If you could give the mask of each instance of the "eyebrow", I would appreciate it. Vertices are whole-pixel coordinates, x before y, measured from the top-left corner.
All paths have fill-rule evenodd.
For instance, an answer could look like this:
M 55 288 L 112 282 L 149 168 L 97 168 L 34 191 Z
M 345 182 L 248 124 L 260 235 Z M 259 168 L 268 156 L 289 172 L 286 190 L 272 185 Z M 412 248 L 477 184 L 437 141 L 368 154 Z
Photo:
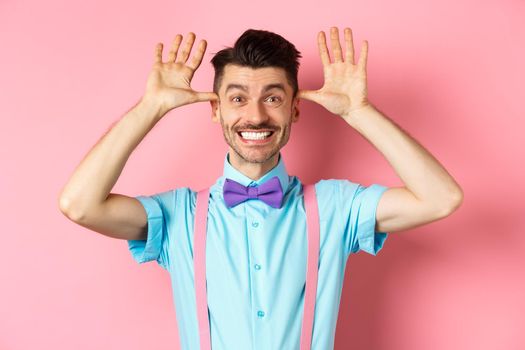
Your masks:
M 248 92 L 249 88 L 245 85 L 238 84 L 234 83 L 231 83 L 227 85 L 225 92 L 226 93 L 231 89 L 239 89 Z M 269 84 L 265 86 L 262 92 L 264 92 L 263 93 L 275 88 L 282 90 L 284 92 L 286 92 L 283 84 L 279 83 L 272 83 L 274 84 Z

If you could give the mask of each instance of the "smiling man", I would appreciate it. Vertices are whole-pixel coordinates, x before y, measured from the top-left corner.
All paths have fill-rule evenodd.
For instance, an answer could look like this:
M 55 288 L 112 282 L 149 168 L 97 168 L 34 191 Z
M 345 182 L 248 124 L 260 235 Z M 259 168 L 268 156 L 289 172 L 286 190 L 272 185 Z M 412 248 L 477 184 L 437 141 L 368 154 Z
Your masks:
M 211 59 L 215 72 L 213 92 L 196 92 L 189 85 L 204 56 L 207 41 L 201 40 L 192 59 L 187 61 L 196 37 L 191 32 L 180 52 L 182 36 L 176 35 L 166 62 L 162 60 L 162 42 L 157 45 L 155 59 L 144 96 L 98 143 L 82 161 L 61 193 L 59 204 L 62 212 L 76 223 L 107 236 L 127 240 L 133 258 L 140 263 L 154 260 L 170 273 L 182 349 L 245 350 L 333 349 L 336 325 L 346 263 L 349 255 L 361 251 L 376 255 L 382 248 L 389 232 L 402 231 L 446 217 L 459 207 L 462 200 L 461 188 L 433 156 L 375 107 L 367 97 L 366 70 L 368 43 L 364 40 L 359 62 L 355 63 L 351 28 L 344 29 L 345 52 L 340 45 L 338 29 L 332 26 L 330 33 L 332 59 L 328 51 L 325 34 L 319 31 L 317 40 L 324 71 L 324 85 L 318 90 L 299 90 L 297 80 L 300 52 L 280 35 L 268 31 L 251 29 L 244 32 L 232 47 L 221 50 Z M 200 191 L 182 187 L 147 196 L 131 197 L 110 192 L 130 155 L 145 136 L 169 110 L 200 101 L 210 101 L 213 122 L 220 123 L 229 150 L 225 156 L 223 175 L 210 187 Z M 382 153 L 406 186 L 388 188 L 378 184 L 364 186 L 346 179 L 323 179 L 312 185 L 302 184 L 298 177 L 288 174 L 280 151 L 290 139 L 292 123 L 299 121 L 299 99 L 318 103 L 341 118 Z
M 230 147 L 230 163 L 239 170 L 250 178 L 257 179 L 276 166 L 280 150 L 288 142 L 291 131 L 291 123 L 297 121 L 298 117 L 297 105 L 298 99 L 294 98 L 294 91 L 287 82 L 283 69 L 274 67 L 254 68 L 229 64 L 224 69 L 221 87 L 219 93 L 221 104 L 213 100 L 212 104 L 214 113 L 213 121 L 221 123 L 225 140 Z
M 225 140 L 230 147 L 229 160 L 233 167 L 253 179 L 258 179 L 278 164 L 279 150 L 286 145 L 290 136 L 292 123 L 298 120 L 298 89 L 297 76 L 300 53 L 293 45 L 277 34 L 259 30 L 247 30 L 236 42 L 233 48 L 223 49 L 211 59 L 215 70 L 214 85 L 214 92 L 218 94 L 220 103 L 216 100 L 212 101 L 213 121 L 221 123 Z

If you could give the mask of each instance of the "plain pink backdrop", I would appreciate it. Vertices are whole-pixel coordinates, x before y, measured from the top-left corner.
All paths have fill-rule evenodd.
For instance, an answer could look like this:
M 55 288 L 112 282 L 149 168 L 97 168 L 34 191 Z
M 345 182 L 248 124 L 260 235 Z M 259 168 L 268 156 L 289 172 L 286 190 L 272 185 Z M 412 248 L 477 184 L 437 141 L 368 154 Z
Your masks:
M 191 31 L 208 40 L 208 50 L 191 86 L 198 90 L 211 90 L 213 71 L 209 62 L 214 52 L 231 45 L 246 28 L 273 30 L 293 42 L 303 55 L 299 76 L 300 89 L 316 89 L 322 85 L 322 68 L 317 52 L 316 33 L 331 26 L 352 27 L 357 56 L 363 39 L 369 41 L 368 86 L 370 100 L 431 152 L 460 184 L 466 197 L 461 208 L 446 219 L 407 231 L 391 233 L 382 251 L 376 257 L 362 253 L 349 257 L 336 334 L 336 349 L 382 350 L 391 349 L 495 349 L 516 350 L 525 348 L 525 260 L 522 252 L 525 244 L 524 117 L 525 6 L 523 1 L 456 1 L 448 0 L 273 2 L 229 1 L 195 2 L 146 1 L 5 1 L 0 2 L 1 98 L 0 176 L 2 237 L 0 272 L 0 350 L 58 349 L 180 349 L 169 275 L 154 262 L 138 265 L 132 259 L 125 241 L 112 239 L 72 223 L 58 209 L 58 195 L 81 159 L 108 129 L 141 97 L 153 59 L 155 44 L 160 41 L 168 45 L 176 34 Z M 182 186 L 200 189 L 220 177 L 227 148 L 219 125 L 211 122 L 209 103 L 199 103 L 174 110 L 161 120 L 133 153 L 112 192 L 129 195 L 150 194 Z M 324 178 L 345 178 L 367 185 L 378 183 L 391 187 L 403 185 L 385 158 L 345 121 L 308 101 L 302 101 L 302 119 L 294 125 L 292 137 L 283 151 L 288 171 L 309 183 Z

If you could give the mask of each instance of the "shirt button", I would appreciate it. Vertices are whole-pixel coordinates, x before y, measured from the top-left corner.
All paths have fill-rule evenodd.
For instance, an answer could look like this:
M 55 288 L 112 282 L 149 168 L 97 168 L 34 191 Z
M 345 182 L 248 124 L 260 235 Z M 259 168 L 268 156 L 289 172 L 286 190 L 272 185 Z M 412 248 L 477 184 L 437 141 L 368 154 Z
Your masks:
M 260 270 L 261 268 L 262 267 L 258 264 L 255 264 L 254 267 L 256 270 Z
M 256 228 L 257 227 L 259 226 L 259 223 L 257 222 L 252 222 L 252 226 Z
M 264 317 L 265 314 L 264 311 L 258 311 L 257 313 L 258 317 L 262 317 L 260 318 Z

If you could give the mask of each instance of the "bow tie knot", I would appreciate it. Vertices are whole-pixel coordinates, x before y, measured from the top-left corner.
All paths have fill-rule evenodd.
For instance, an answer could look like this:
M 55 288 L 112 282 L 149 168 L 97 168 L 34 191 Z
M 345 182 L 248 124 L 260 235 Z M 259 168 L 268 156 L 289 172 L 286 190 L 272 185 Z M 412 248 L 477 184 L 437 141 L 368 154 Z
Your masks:
M 258 198 L 259 188 L 260 187 L 247 187 L 248 194 L 247 192 L 247 194 L 249 198 Z
M 245 186 L 231 179 L 225 179 L 223 190 L 224 199 L 228 207 L 232 207 L 249 199 L 259 199 L 271 206 L 275 208 L 280 208 L 282 204 L 283 192 L 278 176 L 274 176 L 264 183 L 258 186 L 253 187 Z

